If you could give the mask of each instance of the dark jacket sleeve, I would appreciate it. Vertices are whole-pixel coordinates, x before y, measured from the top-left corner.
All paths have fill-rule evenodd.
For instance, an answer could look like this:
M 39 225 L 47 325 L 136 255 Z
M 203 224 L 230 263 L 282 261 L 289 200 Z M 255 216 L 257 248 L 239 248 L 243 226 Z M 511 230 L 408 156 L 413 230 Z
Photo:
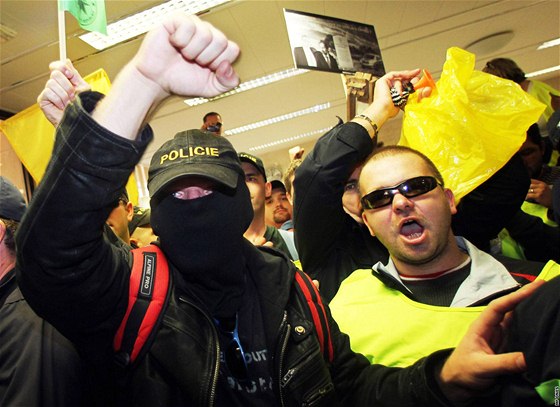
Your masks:
M 548 225 L 543 222 L 541 218 L 528 214 L 519 209 L 513 216 L 506 226 L 510 236 L 520 244 L 523 248 L 526 258 L 533 261 L 546 262 L 549 260 L 560 261 L 560 228 Z
M 480 249 L 489 252 L 490 248 L 490 240 L 496 237 L 501 230 L 510 222 L 515 213 L 519 210 L 526 196 L 530 183 L 530 179 L 519 154 L 514 154 L 506 164 L 496 172 L 487 180 L 461 199 L 457 207 L 457 212 L 452 219 L 452 228 L 455 235 L 464 237 Z
M 78 101 L 67 108 L 63 120 L 57 129 L 53 154 L 45 174 L 34 195 L 16 236 L 19 285 L 25 297 L 34 310 L 81 347 L 84 341 L 109 343 L 125 311 L 128 296 L 129 250 L 109 243 L 104 234 L 104 224 L 130 174 L 152 136 L 148 127 L 136 141 L 129 141 L 108 131 L 95 122 Z
M 527 366 L 527 371 L 521 374 L 511 376 L 504 380 L 501 406 L 516 407 L 554 405 L 554 400 L 558 401 L 558 381 L 560 377 L 560 353 L 557 348 L 560 341 L 560 298 L 558 294 L 560 290 L 560 277 L 555 277 L 517 306 L 513 314 L 508 334 L 508 345 L 505 350 L 506 352 L 515 351 L 523 352 Z
M 303 270 L 321 283 L 321 293 L 330 300 L 338 288 L 338 284 L 355 269 L 344 270 L 353 267 L 354 262 L 343 261 L 342 256 L 361 256 L 368 264 L 363 265 L 369 267 L 377 261 L 387 257 L 385 248 L 365 231 L 360 231 L 359 225 L 343 211 L 342 200 L 345 184 L 355 167 L 362 162 L 373 150 L 373 143 L 366 130 L 358 124 L 350 122 L 335 127 L 321 137 L 296 171 L 294 182 L 295 197 L 294 210 L 295 240 Z

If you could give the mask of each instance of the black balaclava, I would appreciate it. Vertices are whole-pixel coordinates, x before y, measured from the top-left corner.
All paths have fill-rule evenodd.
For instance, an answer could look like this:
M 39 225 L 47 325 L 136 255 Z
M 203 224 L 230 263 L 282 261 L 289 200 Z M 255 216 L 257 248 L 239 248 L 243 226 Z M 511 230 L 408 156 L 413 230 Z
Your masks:
M 204 305 L 214 317 L 229 317 L 237 311 L 244 290 L 246 270 L 243 252 L 244 239 L 243 235 L 253 218 L 253 213 L 248 189 L 241 174 L 235 190 L 218 189 L 209 195 L 197 199 L 183 200 L 175 198 L 172 194 L 160 195 L 151 200 L 151 224 L 154 231 L 159 238 L 161 248 L 169 261 L 178 272 L 177 285 Z

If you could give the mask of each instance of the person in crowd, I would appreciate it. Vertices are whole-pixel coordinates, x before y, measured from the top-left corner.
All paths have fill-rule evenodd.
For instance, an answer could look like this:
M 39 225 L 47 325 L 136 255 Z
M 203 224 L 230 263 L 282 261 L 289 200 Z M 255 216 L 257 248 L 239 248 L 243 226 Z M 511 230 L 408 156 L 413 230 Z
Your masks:
M 35 314 L 22 295 L 16 280 L 16 254 L 15 235 L 26 208 L 26 204 L 22 195 L 13 183 L 0 175 L 0 406 L 43 406 L 47 407 L 87 405 L 85 372 L 83 363 L 72 344 L 51 325 Z
M 293 231 L 292 214 L 292 205 L 287 197 L 287 191 L 283 182 L 279 180 L 270 180 L 271 188 L 270 195 L 267 196 L 265 202 L 265 221 L 267 225 L 272 226 L 278 229 Z
M 142 247 L 146 246 L 153 242 L 157 241 L 157 236 L 155 235 L 151 226 L 150 215 L 150 209 L 136 206 L 134 208 L 134 215 L 128 226 L 130 237 L 130 243 L 133 248 Z
M 239 158 L 228 140 L 195 130 L 178 133 L 155 153 L 150 166 L 148 185 L 151 198 L 151 222 L 160 242 L 161 255 L 168 261 L 172 277 L 170 296 L 156 335 L 141 359 L 129 370 L 128 380 L 111 381 L 119 386 L 120 405 L 329 405 L 384 405 L 449 406 L 477 396 L 493 385 L 497 377 L 525 370 L 523 353 L 496 354 L 504 335 L 503 329 L 507 314 L 539 287 L 539 283 L 494 301 L 472 326 L 455 350 L 435 353 L 408 368 L 398 369 L 369 364 L 364 357 L 351 351 L 346 337 L 329 317 L 326 328 L 332 339 L 332 363 L 326 363 L 301 298 L 294 291 L 295 266 L 277 251 L 253 246 L 242 235 L 253 219 L 250 196 Z M 240 48 L 211 25 L 194 16 L 175 14 L 148 32 L 135 56 L 119 73 L 111 90 L 90 115 L 82 107 L 80 97 L 66 108 L 63 121 L 59 125 L 52 159 L 16 235 L 18 281 L 29 303 L 63 332 L 98 366 L 113 365 L 112 342 L 127 308 L 131 265 L 130 248 L 113 246 L 103 238 L 102 225 L 132 170 L 152 138 L 151 128 L 143 126 L 153 109 L 170 95 L 211 97 L 235 87 L 240 81 L 232 66 Z M 389 86 L 398 86 L 419 74 L 415 71 L 387 74 L 381 82 L 389 100 Z M 179 148 L 186 152 L 191 145 L 201 154 L 178 154 Z
M 214 134 L 217 136 L 222 136 L 222 130 L 223 122 L 222 118 L 220 114 L 216 112 L 209 112 L 204 115 L 203 119 L 203 123 L 200 130 L 205 130 Z
M 295 244 L 295 240 L 293 232 L 292 211 L 292 203 L 288 200 L 285 185 L 279 180 L 270 180 L 271 190 L 270 195 L 266 197 L 265 204 L 265 221 L 267 228 L 270 226 L 276 228 L 282 237 L 289 250 L 292 260 L 299 261 L 299 256 Z
M 530 185 L 526 194 L 525 202 L 512 218 L 508 221 L 500 234 L 501 250 L 503 254 L 510 257 L 540 261 L 546 261 L 550 259 L 560 262 L 560 230 L 553 214 L 553 181 L 560 178 L 560 167 L 554 167 L 544 164 L 544 143 L 541 137 L 537 124 L 533 124 L 528 130 L 526 139 L 519 150 L 525 168 L 531 178 Z
M 544 217 L 553 220 L 552 207 L 552 186 L 557 179 L 560 179 L 560 167 L 556 166 L 550 166 L 544 162 L 544 144 L 537 124 L 533 124 L 527 131 L 527 138 L 519 150 L 525 166 L 528 171 L 531 178 L 531 184 L 526 197 L 527 201 L 536 203 L 547 209 L 547 212 Z
M 113 204 L 113 208 L 108 217 L 106 223 L 117 237 L 126 244 L 131 244 L 129 228 L 129 222 L 133 219 L 134 213 L 134 208 L 129 199 L 126 187 L 121 189 L 121 193 L 115 204 Z
M 359 186 L 363 211 L 362 217 L 371 234 L 376 236 L 388 250 L 390 257 L 386 263 L 379 262 L 370 268 L 355 271 L 342 284 L 330 305 L 334 317 L 343 332 L 349 334 L 353 350 L 368 356 L 372 362 L 395 366 L 406 366 L 423 356 L 437 350 L 455 346 L 471 323 L 490 301 L 538 278 L 547 279 L 560 275 L 560 266 L 551 260 L 546 264 L 501 258 L 501 262 L 477 248 L 464 238 L 454 235 L 451 228 L 452 215 L 457 211 L 453 192 L 444 186 L 444 180 L 432 161 L 420 152 L 405 146 L 388 146 L 375 151 L 367 160 L 360 175 Z
M 284 253 L 292 260 L 297 260 L 290 251 L 290 247 L 295 248 L 295 244 L 287 244 L 286 239 L 293 238 L 293 235 L 287 233 L 283 234 L 275 227 L 266 224 L 266 196 L 270 195 L 271 191 L 271 183 L 267 181 L 265 169 L 263 162 L 260 158 L 248 153 L 240 152 L 239 157 L 245 176 L 245 180 L 250 193 L 253 210 L 253 220 L 247 229 L 244 234 L 245 238 L 256 245 L 269 245 Z
M 555 162 L 559 154 L 553 154 L 552 143 L 548 134 L 547 123 L 554 112 L 560 109 L 560 91 L 541 81 L 527 78 L 525 72 L 518 66 L 516 62 L 508 58 L 496 58 L 487 62 L 482 72 L 489 73 L 505 79 L 509 79 L 520 85 L 522 89 L 543 103 L 546 107 L 538 122 L 538 126 L 543 137 L 545 150 L 544 157 L 545 163 L 551 162 Z

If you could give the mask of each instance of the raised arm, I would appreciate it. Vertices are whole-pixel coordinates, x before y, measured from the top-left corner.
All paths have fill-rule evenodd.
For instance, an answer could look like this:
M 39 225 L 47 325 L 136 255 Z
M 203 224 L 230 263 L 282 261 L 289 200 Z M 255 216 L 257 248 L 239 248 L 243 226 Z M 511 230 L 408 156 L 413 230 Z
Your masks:
M 199 96 L 210 97 L 231 89 L 239 83 L 239 79 L 232 66 L 239 53 L 239 47 L 227 39 L 225 35 L 208 23 L 201 21 L 198 17 L 179 15 L 167 20 L 161 25 L 148 33 L 135 57 L 118 75 L 109 94 L 93 113 L 93 117 L 99 124 L 116 134 L 129 139 L 135 139 L 142 124 L 161 101 L 171 95 L 185 96 Z

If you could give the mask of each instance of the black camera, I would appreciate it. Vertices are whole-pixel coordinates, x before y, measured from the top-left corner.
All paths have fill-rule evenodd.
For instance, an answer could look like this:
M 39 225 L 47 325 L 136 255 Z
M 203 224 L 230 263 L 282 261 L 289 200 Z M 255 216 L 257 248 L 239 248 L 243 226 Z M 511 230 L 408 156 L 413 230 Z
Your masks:
M 222 123 L 218 122 L 216 124 L 207 127 L 207 131 L 212 132 L 219 132 L 222 126 Z

